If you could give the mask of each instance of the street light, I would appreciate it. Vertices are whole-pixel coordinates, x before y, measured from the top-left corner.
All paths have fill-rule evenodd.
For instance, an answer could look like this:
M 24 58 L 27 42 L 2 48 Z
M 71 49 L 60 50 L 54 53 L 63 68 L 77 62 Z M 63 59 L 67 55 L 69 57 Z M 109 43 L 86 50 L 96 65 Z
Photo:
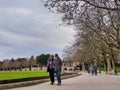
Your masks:
M 107 52 L 106 57 L 109 57 L 109 54 Z
M 97 65 L 97 60 L 94 60 L 94 65 L 98 66 Z
M 96 60 L 93 61 L 96 62 Z

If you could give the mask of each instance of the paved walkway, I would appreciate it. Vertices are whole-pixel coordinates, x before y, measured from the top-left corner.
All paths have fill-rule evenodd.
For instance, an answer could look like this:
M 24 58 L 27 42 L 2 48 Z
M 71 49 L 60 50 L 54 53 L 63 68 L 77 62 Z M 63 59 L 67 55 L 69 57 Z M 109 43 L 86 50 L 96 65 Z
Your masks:
M 31 86 L 25 87 L 23 87 L 11 89 L 8 90 L 120 90 L 120 76 L 108 75 L 102 74 L 98 74 L 98 76 L 94 76 L 90 75 L 87 73 L 83 73 L 83 75 L 72 78 L 66 79 L 62 81 L 62 85 L 60 86 L 55 85 L 58 83 L 56 81 L 54 85 L 50 85 L 49 82 L 41 84 Z

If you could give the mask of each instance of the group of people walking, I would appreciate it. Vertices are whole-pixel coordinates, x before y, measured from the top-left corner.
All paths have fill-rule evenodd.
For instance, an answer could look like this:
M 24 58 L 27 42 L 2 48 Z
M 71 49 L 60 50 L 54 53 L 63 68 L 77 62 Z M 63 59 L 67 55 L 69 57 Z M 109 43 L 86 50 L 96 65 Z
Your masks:
M 54 83 L 54 75 L 56 72 L 56 75 L 58 83 L 57 85 L 61 85 L 61 75 L 62 65 L 62 61 L 60 57 L 59 58 L 58 54 L 54 54 L 56 55 L 50 55 L 50 56 L 47 62 L 47 72 L 49 72 L 50 79 L 51 83 L 49 84 L 53 85 Z

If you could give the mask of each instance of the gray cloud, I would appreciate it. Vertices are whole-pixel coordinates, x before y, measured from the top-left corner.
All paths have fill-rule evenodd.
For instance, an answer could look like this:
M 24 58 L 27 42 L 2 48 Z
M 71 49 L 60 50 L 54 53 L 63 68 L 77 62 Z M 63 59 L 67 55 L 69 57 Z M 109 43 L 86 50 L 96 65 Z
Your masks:
M 58 27 L 59 21 L 58 15 L 48 12 L 46 8 L 43 7 L 39 1 L 40 0 L 11 0 L 10 2 L 7 0 L 3 0 L 5 1 L 0 1 L 0 37 L 1 35 L 0 42 L 0 59 L 6 58 L 19 57 L 26 57 L 32 55 L 37 55 L 43 53 L 54 53 L 56 52 L 61 53 L 62 49 L 67 44 L 69 40 L 71 40 L 73 32 L 71 27 Z

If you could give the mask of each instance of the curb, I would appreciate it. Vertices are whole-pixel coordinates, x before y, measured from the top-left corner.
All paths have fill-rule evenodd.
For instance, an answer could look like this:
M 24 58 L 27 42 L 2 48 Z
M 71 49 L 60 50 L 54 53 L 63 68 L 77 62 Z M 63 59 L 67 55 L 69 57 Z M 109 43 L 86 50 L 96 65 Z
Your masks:
M 20 87 L 28 86 L 42 83 L 50 81 L 48 77 L 47 79 L 43 79 L 30 81 L 22 82 L 15 83 L 7 84 L 0 85 L 0 90 L 13 88 Z M 60 78 L 65 79 L 70 78 L 82 75 L 80 74 L 75 74 L 71 75 L 63 76 Z

